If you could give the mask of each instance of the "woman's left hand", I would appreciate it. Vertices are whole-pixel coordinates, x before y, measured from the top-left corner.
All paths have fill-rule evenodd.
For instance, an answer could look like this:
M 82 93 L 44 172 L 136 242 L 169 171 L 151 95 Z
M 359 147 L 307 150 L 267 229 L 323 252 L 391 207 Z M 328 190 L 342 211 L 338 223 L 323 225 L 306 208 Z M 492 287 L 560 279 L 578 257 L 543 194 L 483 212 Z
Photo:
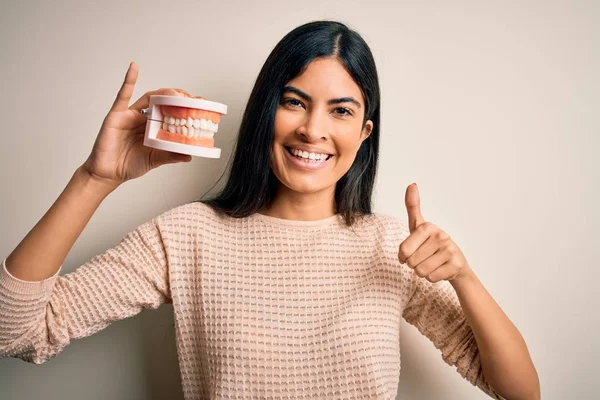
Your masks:
M 453 241 L 448 234 L 432 223 L 425 221 L 421 213 L 419 192 L 416 183 L 408 186 L 406 191 L 405 200 L 408 216 L 410 234 L 399 246 L 398 258 L 401 263 L 405 263 L 414 270 L 419 277 L 425 278 L 432 283 L 443 280 L 454 281 L 473 273 L 461 250 Z

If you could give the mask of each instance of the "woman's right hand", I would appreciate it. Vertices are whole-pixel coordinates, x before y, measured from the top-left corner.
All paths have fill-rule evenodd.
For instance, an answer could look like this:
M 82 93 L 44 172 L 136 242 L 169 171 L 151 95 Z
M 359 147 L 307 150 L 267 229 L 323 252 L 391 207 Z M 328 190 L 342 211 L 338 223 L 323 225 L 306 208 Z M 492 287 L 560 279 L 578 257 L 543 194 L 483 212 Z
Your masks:
M 169 95 L 193 97 L 188 93 L 180 89 L 163 89 L 147 92 L 129 108 L 129 104 L 138 75 L 138 66 L 134 63 L 130 63 L 125 79 L 112 107 L 104 120 L 90 155 L 81 168 L 93 178 L 101 182 L 115 187 L 127 181 L 141 176 L 153 169 L 165 164 L 191 161 L 191 156 L 148 147 L 143 145 L 145 130 L 147 119 L 140 111 L 149 106 L 149 95 Z

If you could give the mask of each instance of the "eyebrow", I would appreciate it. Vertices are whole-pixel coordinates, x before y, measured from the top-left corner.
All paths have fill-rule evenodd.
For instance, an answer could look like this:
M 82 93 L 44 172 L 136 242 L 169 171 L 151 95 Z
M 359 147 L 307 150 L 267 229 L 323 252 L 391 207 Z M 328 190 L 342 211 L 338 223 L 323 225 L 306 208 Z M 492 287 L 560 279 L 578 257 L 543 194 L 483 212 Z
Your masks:
M 361 104 L 357 100 L 352 97 L 342 97 L 329 100 L 327 103 L 329 105 L 344 103 L 349 102 L 355 104 L 359 108 L 361 108 Z M 292 86 L 286 86 L 283 88 L 283 92 L 291 92 L 296 94 L 300 97 L 307 101 L 312 101 L 312 97 L 307 94 L 299 89 Z

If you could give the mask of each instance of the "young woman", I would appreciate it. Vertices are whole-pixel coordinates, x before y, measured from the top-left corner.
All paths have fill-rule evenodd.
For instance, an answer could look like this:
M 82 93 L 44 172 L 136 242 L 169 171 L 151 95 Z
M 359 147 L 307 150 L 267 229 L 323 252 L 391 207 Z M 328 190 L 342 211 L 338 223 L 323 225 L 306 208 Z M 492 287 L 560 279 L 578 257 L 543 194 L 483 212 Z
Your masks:
M 164 164 L 189 161 L 191 157 L 142 146 L 146 118 L 141 113 L 153 94 L 189 95 L 182 90 L 162 89 L 147 93 L 129 107 L 138 71 L 132 62 L 114 104 L 104 121 L 92 151 L 52 207 L 7 258 L 0 274 L 0 356 L 12 356 L 40 364 L 59 353 L 73 339 L 89 336 L 113 322 L 169 301 L 173 306 L 181 379 L 186 399 L 216 398 L 395 398 L 400 372 L 400 318 L 414 325 L 440 349 L 444 361 L 455 366 L 462 376 L 494 398 L 535 399 L 540 397 L 538 377 L 522 336 L 481 284 L 458 247 L 447 233 L 422 217 L 416 184 L 408 186 L 405 199 L 408 221 L 371 212 L 371 195 L 376 174 L 380 128 L 380 99 L 378 77 L 371 51 L 360 35 L 338 22 L 320 21 L 297 27 L 278 43 L 261 70 L 245 110 L 227 184 L 217 197 L 180 206 L 161 214 L 130 232 L 118 245 L 62 277 L 57 274 L 67 254 L 101 201 L 120 185 Z

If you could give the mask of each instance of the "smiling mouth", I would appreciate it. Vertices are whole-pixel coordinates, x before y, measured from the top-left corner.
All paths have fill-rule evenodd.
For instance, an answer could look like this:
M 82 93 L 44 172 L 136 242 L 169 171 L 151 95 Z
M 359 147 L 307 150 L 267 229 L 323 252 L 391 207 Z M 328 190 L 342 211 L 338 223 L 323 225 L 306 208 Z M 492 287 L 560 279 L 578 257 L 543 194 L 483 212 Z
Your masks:
M 334 156 L 330 154 L 324 154 L 310 153 L 303 151 L 297 150 L 287 146 L 284 146 L 287 152 L 293 157 L 307 163 L 319 163 L 324 162 L 328 160 Z

